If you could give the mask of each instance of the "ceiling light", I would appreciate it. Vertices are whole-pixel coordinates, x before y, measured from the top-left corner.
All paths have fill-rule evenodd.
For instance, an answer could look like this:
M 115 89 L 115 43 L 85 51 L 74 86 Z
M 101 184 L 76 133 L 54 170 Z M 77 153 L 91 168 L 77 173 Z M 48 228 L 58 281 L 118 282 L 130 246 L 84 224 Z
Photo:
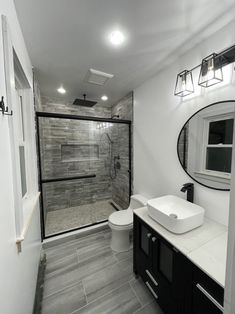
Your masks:
M 121 45 L 124 41 L 125 37 L 124 37 L 123 33 L 118 30 L 117 30 L 115 31 L 114 31 L 110 34 L 109 39 L 112 44 L 116 46 L 117 46 Z
M 185 71 L 183 71 L 177 75 L 176 85 L 175 88 L 175 95 L 183 97 L 188 95 L 194 92 L 193 80 L 191 71 L 183 70 Z
M 106 101 L 108 100 L 108 97 L 105 95 L 104 94 L 101 98 L 101 100 Z
M 61 94 L 65 94 L 66 92 L 66 91 L 63 87 L 63 86 L 60 87 L 56 90 Z

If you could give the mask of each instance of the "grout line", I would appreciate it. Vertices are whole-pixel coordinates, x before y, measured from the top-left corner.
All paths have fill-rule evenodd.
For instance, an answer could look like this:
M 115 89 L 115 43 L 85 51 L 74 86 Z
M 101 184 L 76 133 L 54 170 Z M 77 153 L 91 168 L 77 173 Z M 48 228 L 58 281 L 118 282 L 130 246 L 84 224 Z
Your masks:
M 140 306 L 142 307 L 138 309 L 134 312 L 131 314 L 134 314 L 139 313 L 137 312 L 143 309 L 155 301 L 153 300 L 149 302 L 142 306 Z
M 144 306 L 140 300 L 137 294 L 134 289 L 130 283 L 131 280 L 129 280 L 128 283 L 129 284 L 131 289 L 139 302 L 141 306 L 141 308 Z
M 49 294 L 44 297 L 43 296 L 43 300 L 48 298 L 56 294 L 63 292 L 63 291 L 76 286 L 82 281 L 80 279 L 78 282 L 74 283 L 63 288 Z M 44 290 L 45 292 L 45 289 Z
M 84 293 L 84 294 L 86 301 L 86 306 L 88 303 L 88 301 L 86 292 L 85 287 L 82 279 L 82 285 Z
M 124 286 L 124 285 L 129 284 L 128 281 L 118 287 L 113 289 L 110 291 L 101 296 L 98 297 L 90 302 L 89 302 L 85 305 L 77 309 L 71 313 L 69 314 L 77 313 L 75 312 L 84 308 L 89 305 L 90 305 L 100 299 L 110 294 L 111 294 L 118 289 L 119 289 Z

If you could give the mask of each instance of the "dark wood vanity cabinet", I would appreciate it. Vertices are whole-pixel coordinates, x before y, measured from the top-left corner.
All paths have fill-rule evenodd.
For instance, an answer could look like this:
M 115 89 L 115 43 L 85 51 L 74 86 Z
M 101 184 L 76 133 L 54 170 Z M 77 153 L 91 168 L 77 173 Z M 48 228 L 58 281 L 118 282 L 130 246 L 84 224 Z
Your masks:
M 166 314 L 198 314 L 223 313 L 219 310 L 219 306 L 223 303 L 223 288 L 219 286 L 211 279 L 190 262 L 187 258 L 137 216 L 134 214 L 134 272 L 140 275 L 158 303 Z
M 203 272 L 195 266 L 193 268 L 192 291 L 192 314 L 219 314 L 223 313 L 223 307 L 224 289 L 216 283 L 209 277 Z

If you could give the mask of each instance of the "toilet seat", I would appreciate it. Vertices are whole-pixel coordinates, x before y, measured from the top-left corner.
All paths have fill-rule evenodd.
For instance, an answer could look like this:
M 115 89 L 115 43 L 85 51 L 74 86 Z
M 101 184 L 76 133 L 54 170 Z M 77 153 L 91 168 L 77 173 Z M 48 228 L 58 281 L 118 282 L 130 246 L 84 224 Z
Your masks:
M 109 217 L 109 221 L 114 227 L 122 229 L 127 228 L 132 228 L 133 224 L 133 212 L 129 210 L 123 210 L 112 213 Z

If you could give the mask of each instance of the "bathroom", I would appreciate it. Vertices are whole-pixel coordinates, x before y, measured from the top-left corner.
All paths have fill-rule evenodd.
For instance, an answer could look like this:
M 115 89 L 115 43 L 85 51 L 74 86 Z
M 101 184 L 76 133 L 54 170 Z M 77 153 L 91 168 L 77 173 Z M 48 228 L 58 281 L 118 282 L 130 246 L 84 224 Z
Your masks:
M 0 119 L 1 187 L 0 198 L 1 266 L 0 313 L 7 314 L 75 314 L 86 313 L 145 314 L 235 313 L 234 292 L 235 265 L 234 261 L 235 221 L 235 163 L 233 127 L 235 107 L 235 32 L 235 5 L 232 0 L 220 1 L 153 1 L 144 2 L 131 0 L 124 1 L 90 0 L 69 1 L 3 0 L 0 4 L 1 20 L 0 51 Z

